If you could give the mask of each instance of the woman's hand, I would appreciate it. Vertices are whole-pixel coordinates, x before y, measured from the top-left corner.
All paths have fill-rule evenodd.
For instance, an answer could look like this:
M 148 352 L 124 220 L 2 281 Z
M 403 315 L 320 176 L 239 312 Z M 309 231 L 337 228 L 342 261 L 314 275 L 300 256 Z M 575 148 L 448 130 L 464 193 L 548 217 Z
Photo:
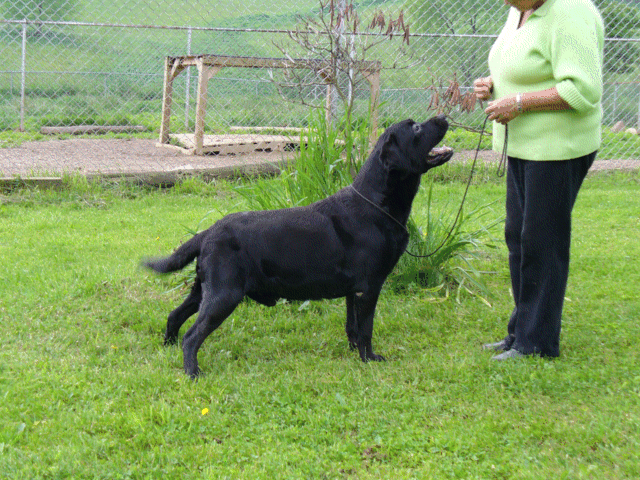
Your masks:
M 484 112 L 489 115 L 489 120 L 494 120 L 504 125 L 521 114 L 518 110 L 516 96 L 512 96 L 504 97 L 490 102 Z
M 493 90 L 493 81 L 491 76 L 476 79 L 473 84 L 474 88 L 474 92 L 476 96 L 476 98 L 482 101 L 487 100 L 491 97 Z

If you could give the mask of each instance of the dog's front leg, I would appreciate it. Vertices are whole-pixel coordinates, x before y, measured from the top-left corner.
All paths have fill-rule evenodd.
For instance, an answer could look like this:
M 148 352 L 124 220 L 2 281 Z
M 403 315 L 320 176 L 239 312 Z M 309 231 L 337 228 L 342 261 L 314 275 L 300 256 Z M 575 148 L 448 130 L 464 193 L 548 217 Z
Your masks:
M 379 294 L 379 289 L 373 293 L 366 293 L 359 297 L 355 296 L 355 307 L 357 330 L 357 345 L 362 362 L 367 362 L 371 360 L 376 361 L 385 361 L 384 357 L 380 355 L 376 355 L 373 351 L 372 344 L 373 320 Z
M 356 350 L 358 347 L 358 331 L 356 309 L 354 297 L 355 295 L 351 294 L 346 296 L 346 322 L 345 329 L 349 344 L 351 350 Z

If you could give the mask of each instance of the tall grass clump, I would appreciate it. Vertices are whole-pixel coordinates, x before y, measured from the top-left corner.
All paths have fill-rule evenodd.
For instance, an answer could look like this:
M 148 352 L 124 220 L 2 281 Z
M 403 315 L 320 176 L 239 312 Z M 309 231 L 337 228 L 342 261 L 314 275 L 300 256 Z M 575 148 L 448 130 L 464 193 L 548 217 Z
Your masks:
M 492 207 L 492 203 L 473 208 L 466 214 L 464 205 L 447 205 L 438 211 L 434 206 L 433 195 L 435 183 L 432 179 L 428 186 L 426 201 L 422 203 L 423 209 L 413 214 L 407 226 L 410 236 L 408 247 L 389 278 L 390 283 L 398 290 L 415 287 L 428 289 L 442 294 L 447 297 L 455 291 L 458 301 L 463 291 L 484 299 L 488 296 L 488 290 L 482 278 L 483 271 L 476 265 L 484 259 L 489 250 L 496 248 L 493 242 L 493 229 L 503 221 L 496 217 Z
M 324 198 L 351 184 L 367 156 L 369 146 L 368 141 L 369 124 L 361 121 L 355 128 L 343 119 L 336 124 L 327 122 L 323 110 L 317 109 L 310 113 L 309 129 L 300 133 L 300 149 L 292 162 L 284 168 L 276 179 L 262 178 L 251 180 L 236 187 L 236 191 L 246 199 L 250 208 L 267 210 L 307 205 Z

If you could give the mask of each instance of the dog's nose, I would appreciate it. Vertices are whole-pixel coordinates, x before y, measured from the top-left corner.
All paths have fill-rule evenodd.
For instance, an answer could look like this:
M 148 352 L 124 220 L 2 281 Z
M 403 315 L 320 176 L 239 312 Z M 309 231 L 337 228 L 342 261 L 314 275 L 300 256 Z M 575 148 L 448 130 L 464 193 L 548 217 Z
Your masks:
M 441 127 L 447 127 L 448 125 L 448 123 L 444 114 L 439 114 L 434 120 L 437 125 Z

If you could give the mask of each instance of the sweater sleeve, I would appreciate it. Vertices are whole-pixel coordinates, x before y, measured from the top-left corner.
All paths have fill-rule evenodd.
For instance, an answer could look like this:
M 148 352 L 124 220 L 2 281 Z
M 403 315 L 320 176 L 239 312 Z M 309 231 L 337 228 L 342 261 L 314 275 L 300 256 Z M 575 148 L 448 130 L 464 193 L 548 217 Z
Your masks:
M 580 113 L 584 113 L 598 107 L 603 92 L 602 77 L 604 30 L 600 16 L 595 12 L 588 11 L 579 16 L 574 13 L 560 20 L 553 32 L 551 42 L 551 49 L 553 74 L 558 83 L 556 87 L 560 96 L 573 108 Z

